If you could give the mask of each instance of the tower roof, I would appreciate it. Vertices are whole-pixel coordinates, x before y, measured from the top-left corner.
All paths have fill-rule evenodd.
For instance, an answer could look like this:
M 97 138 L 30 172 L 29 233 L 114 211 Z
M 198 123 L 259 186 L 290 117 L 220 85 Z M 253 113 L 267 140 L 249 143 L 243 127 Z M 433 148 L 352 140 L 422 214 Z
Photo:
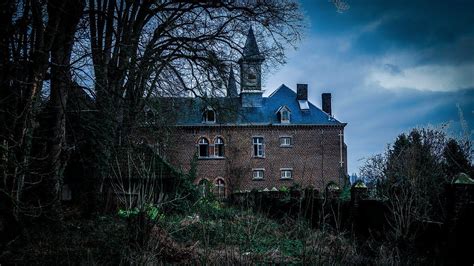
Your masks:
M 249 59 L 259 59 L 263 60 L 264 59 L 259 50 L 254 33 L 252 28 L 250 28 L 248 32 L 246 41 L 245 45 L 243 49 L 243 54 L 242 58 Z
M 227 92 L 227 97 L 236 97 L 238 96 L 237 91 L 236 81 L 234 75 L 233 68 L 232 64 L 230 67 L 228 83 Z

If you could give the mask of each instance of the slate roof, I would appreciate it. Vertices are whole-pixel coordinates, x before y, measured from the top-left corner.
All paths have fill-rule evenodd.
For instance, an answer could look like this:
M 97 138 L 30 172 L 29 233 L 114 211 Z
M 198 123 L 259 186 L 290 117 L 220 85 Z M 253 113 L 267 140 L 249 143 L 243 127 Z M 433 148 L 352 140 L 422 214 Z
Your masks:
M 242 107 L 240 103 L 240 98 L 224 97 L 203 99 L 197 98 L 182 97 L 178 98 L 170 97 L 161 99 L 161 104 L 162 112 L 174 117 L 175 124 L 181 126 L 196 126 L 211 125 L 209 126 L 224 125 L 326 125 L 343 126 L 346 124 L 340 122 L 309 102 L 309 110 L 304 111 L 300 110 L 299 104 L 296 98 L 296 92 L 284 85 L 282 85 L 268 97 L 262 97 L 262 107 Z M 210 106 L 217 111 L 217 120 L 215 124 L 203 124 L 202 119 L 203 111 Z M 290 123 L 281 124 L 276 114 L 277 110 L 283 106 L 287 106 L 291 112 Z
M 247 37 L 245 45 L 243 49 L 243 58 L 249 59 L 253 59 L 262 60 L 264 59 L 259 50 L 255 36 L 252 28 L 250 28 Z

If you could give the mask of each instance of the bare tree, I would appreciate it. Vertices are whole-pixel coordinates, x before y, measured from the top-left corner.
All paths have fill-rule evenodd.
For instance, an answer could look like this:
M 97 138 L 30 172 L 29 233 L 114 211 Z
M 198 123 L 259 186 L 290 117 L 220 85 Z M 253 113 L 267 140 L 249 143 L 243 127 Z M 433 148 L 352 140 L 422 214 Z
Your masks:
M 93 96 L 100 112 L 97 150 L 99 154 L 109 154 L 107 146 L 127 142 L 148 97 L 156 96 L 193 94 L 200 96 L 222 89 L 229 65 L 239 58 L 246 31 L 252 25 L 263 38 L 261 45 L 269 63 L 283 61 L 285 44 L 294 45 L 300 38 L 299 31 L 302 26 L 297 4 L 292 1 L 164 1 L 89 0 L 86 5 L 82 0 L 66 1 L 27 1 L 11 0 L 2 3 L 0 17 L 2 22 L 0 50 L 2 55 L 1 72 L 1 153 L 2 161 L 1 170 L 5 177 L 2 186 L 3 195 L 19 208 L 25 185 L 44 184 L 51 195 L 41 204 L 56 205 L 62 182 L 61 176 L 66 156 L 64 152 L 66 125 L 65 111 L 67 106 L 68 90 L 75 85 L 73 79 L 80 77 L 79 83 L 85 87 L 94 87 L 86 93 Z M 48 138 L 43 144 L 36 138 L 38 126 Z M 38 123 L 39 111 L 46 113 L 46 122 Z M 79 24 L 89 26 L 87 31 L 76 31 Z
M 2 27 L 2 37 L 0 45 L 2 55 L 1 74 L 1 108 L 2 124 L 0 132 L 2 143 L 2 169 L 4 176 L 2 187 L 2 196 L 7 198 L 13 204 L 15 212 L 25 212 L 23 193 L 26 187 L 42 183 L 46 188 L 48 196 L 41 204 L 37 203 L 37 207 L 44 205 L 57 206 L 61 182 L 61 156 L 65 138 L 65 110 L 68 88 L 71 83 L 71 75 L 69 69 L 73 40 L 75 29 L 82 14 L 83 0 L 65 1 L 20 1 L 10 0 L 2 3 L 1 13 Z M 49 95 L 50 119 L 47 125 L 41 125 L 49 129 L 49 140 L 45 146 L 45 151 L 40 150 L 33 153 L 35 131 L 39 127 L 37 118 L 44 99 L 40 97 L 44 91 L 45 81 L 51 81 L 45 86 Z M 41 210 L 41 208 L 32 209 L 28 210 Z M 33 170 L 33 163 L 37 165 Z
M 433 129 L 414 129 L 407 135 L 401 134 L 394 143 L 387 150 L 384 154 L 377 155 L 369 159 L 361 169 L 361 176 L 369 180 L 368 184 L 371 190 L 376 189 L 375 196 L 385 200 L 390 214 L 387 218 L 395 240 L 407 243 L 415 238 L 420 224 L 433 221 L 442 222 L 446 217 L 444 198 L 444 185 L 448 180 L 443 171 L 443 150 L 446 144 L 445 134 L 443 128 Z
M 288 1 L 140 1 L 90 0 L 88 7 L 89 16 L 91 53 L 93 61 L 94 85 L 98 107 L 106 119 L 111 121 L 110 133 L 115 133 L 114 141 L 119 144 L 126 141 L 146 101 L 150 96 L 183 95 L 195 95 L 199 96 L 212 94 L 222 89 L 227 77 L 228 65 L 239 59 L 247 29 L 253 25 L 266 40 L 262 44 L 270 62 L 283 61 L 284 44 L 293 44 L 300 39 L 299 32 L 302 26 L 300 14 L 296 3 Z

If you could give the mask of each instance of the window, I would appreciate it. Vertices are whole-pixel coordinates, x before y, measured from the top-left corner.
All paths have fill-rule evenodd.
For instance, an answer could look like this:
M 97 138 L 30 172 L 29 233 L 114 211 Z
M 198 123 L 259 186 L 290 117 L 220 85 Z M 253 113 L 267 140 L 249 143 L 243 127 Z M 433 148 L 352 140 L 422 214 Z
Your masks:
M 282 110 L 281 116 L 281 120 L 282 124 L 284 122 L 289 122 L 290 118 L 289 120 L 289 112 L 285 110 L 283 112 Z
M 199 147 L 199 157 L 208 157 L 209 155 L 209 143 L 207 139 L 203 138 L 201 138 L 198 145 Z
M 293 146 L 292 145 L 292 138 L 290 137 L 281 137 L 280 140 L 280 146 L 285 147 Z
M 253 140 L 253 156 L 256 157 L 264 157 L 264 138 L 262 137 L 254 137 Z
M 281 171 L 281 179 L 292 179 L 292 169 L 290 168 L 282 168 Z
M 200 194 L 201 192 L 201 197 L 206 197 L 208 195 L 209 185 L 209 181 L 205 179 L 201 179 L 203 180 L 200 180 L 199 185 L 198 183 Z
M 264 177 L 264 169 L 254 169 L 253 172 L 253 179 L 263 179 Z
M 215 185 L 215 195 L 220 199 L 225 198 L 225 184 L 224 180 L 220 179 L 217 179 Z
M 212 108 L 208 107 L 203 113 L 202 120 L 203 123 L 215 123 L 216 121 L 216 116 L 215 112 Z
M 284 124 L 285 123 L 290 123 L 290 119 L 291 113 L 290 109 L 286 106 L 281 106 L 277 111 L 276 113 L 279 121 Z
M 217 157 L 224 157 L 224 142 L 222 138 L 218 137 L 217 137 L 214 142 L 214 156 Z

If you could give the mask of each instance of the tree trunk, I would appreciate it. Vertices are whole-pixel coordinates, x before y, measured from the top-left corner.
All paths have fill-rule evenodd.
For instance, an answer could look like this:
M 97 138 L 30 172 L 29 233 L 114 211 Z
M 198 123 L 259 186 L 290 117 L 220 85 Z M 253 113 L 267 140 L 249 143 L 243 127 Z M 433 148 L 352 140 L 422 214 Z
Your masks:
M 61 218 L 60 199 L 63 182 L 63 177 L 62 173 L 64 169 L 67 155 L 64 149 L 66 145 L 66 111 L 68 95 L 68 91 L 73 85 L 70 66 L 70 62 L 76 29 L 82 14 L 84 8 L 84 4 L 82 0 L 71 0 L 67 1 L 57 0 L 51 0 L 48 4 L 48 12 L 51 17 L 57 16 L 60 21 L 57 30 L 57 35 L 54 41 L 51 51 L 51 91 L 48 106 L 49 123 L 47 123 L 48 140 L 47 147 L 47 166 L 45 175 L 46 177 L 47 196 L 50 197 L 51 207 L 51 213 L 54 218 Z

